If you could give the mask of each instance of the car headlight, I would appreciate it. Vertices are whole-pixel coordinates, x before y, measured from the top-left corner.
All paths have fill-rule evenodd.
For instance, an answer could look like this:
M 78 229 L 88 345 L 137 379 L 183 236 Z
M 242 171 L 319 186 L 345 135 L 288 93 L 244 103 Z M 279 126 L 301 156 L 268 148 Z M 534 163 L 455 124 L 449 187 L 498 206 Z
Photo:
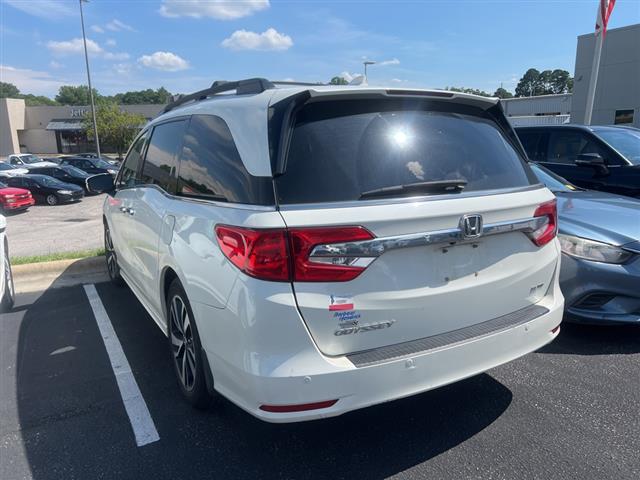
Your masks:
M 71 195 L 73 192 L 70 190 L 59 190 L 58 193 L 64 195 Z
M 598 262 L 613 264 L 621 264 L 627 261 L 632 255 L 632 253 L 615 246 L 600 242 L 563 234 L 559 234 L 558 237 L 562 252 L 571 256 Z

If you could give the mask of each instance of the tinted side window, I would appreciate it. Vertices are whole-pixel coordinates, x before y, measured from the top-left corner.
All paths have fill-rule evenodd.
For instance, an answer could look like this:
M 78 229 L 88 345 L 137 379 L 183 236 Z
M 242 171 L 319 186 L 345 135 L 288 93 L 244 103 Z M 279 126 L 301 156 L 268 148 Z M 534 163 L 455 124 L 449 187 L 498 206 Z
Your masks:
M 529 159 L 533 161 L 537 161 L 542 160 L 540 153 L 540 141 L 542 137 L 542 133 L 538 131 L 517 130 L 517 133 L 526 152 Z
M 157 185 L 169 193 L 174 193 L 178 150 L 182 146 L 187 120 L 178 120 L 158 125 L 154 129 L 149 144 L 145 158 L 141 178 L 142 183 Z
M 132 187 L 138 183 L 137 175 L 145 142 L 147 137 L 146 133 L 141 136 L 138 139 L 130 150 L 121 167 L 116 184 L 117 188 L 123 188 Z
M 579 131 L 555 131 L 550 134 L 547 157 L 547 161 L 556 163 L 573 164 L 579 154 L 596 153 L 606 159 L 606 154 L 602 148 L 592 139 L 584 133 Z
M 180 167 L 177 192 L 178 195 L 248 204 L 273 204 L 273 189 L 270 177 L 254 177 L 245 169 L 228 126 L 222 118 L 211 115 L 193 115 L 185 137 L 180 160 Z

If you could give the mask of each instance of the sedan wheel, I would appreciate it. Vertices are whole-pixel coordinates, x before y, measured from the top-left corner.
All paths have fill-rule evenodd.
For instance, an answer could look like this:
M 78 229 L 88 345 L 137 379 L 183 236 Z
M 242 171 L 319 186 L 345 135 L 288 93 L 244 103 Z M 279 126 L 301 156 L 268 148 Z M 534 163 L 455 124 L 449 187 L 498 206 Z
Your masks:
M 53 206 L 57 205 L 59 202 L 58 198 L 57 196 L 53 194 L 49 194 L 46 198 L 46 201 L 48 205 Z

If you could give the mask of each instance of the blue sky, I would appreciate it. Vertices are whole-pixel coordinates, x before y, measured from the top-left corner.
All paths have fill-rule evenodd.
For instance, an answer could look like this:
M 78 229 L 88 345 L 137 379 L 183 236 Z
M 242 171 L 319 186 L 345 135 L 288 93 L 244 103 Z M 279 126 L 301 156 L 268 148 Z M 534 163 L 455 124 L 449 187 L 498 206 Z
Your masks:
M 163 86 L 175 93 L 191 92 L 206 87 L 215 79 L 229 80 L 256 76 L 304 81 L 327 81 L 334 75 L 361 73 L 363 58 L 380 62 L 369 69 L 369 83 L 434 87 L 465 86 L 493 92 L 501 83 L 511 91 L 526 68 L 548 69 L 561 68 L 574 72 L 576 36 L 593 31 L 598 0 L 460 0 L 438 1 L 326 0 L 322 1 L 266 0 L 231 1 L 201 0 L 93 0 L 84 7 L 94 86 L 104 94 Z M 76 0 L 0 0 L 0 80 L 15 83 L 23 92 L 54 96 L 60 85 L 85 83 L 78 4 Z M 608 28 L 640 23 L 640 0 L 617 0 Z

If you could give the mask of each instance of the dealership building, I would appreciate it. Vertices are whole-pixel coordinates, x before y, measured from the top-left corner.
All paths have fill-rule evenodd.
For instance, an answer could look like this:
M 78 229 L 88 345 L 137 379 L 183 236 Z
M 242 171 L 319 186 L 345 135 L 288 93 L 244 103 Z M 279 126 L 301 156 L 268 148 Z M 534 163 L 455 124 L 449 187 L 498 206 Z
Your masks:
M 90 108 L 86 106 L 26 106 L 23 99 L 0 99 L 0 156 L 4 157 L 10 154 L 20 152 L 27 152 L 44 154 L 61 153 L 77 153 L 96 150 L 93 143 L 89 141 L 82 125 L 85 115 L 90 114 Z M 122 105 L 120 110 L 141 114 L 149 120 L 156 116 L 165 105 Z M 105 144 L 101 146 L 103 151 L 107 152 L 116 150 Z
M 592 124 L 609 125 L 628 125 L 640 128 L 640 24 L 607 30 L 601 57 L 592 120 Z M 525 97 L 503 100 L 503 107 L 512 124 L 516 126 L 535 125 L 548 125 L 568 123 L 584 124 L 588 87 L 590 81 L 595 44 L 595 35 L 591 33 L 578 36 L 574 76 L 574 85 L 572 94 Z

